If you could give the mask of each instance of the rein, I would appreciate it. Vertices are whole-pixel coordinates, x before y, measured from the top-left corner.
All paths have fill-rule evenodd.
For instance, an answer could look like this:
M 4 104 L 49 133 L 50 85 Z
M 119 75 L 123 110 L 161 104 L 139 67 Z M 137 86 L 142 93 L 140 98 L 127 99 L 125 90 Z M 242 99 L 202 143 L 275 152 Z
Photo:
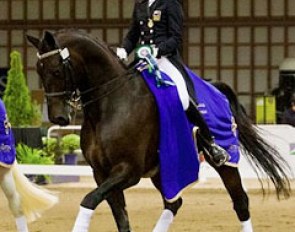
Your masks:
M 134 72 L 135 74 L 134 70 L 128 70 L 127 72 L 121 75 L 114 76 L 111 80 L 99 86 L 94 87 L 84 91 L 80 92 L 79 95 L 80 96 L 82 97 L 96 90 L 104 89 L 106 87 L 111 85 L 117 81 L 117 80 L 121 80 L 121 77 L 126 76 L 128 76 L 128 78 L 123 81 L 119 82 L 116 86 L 109 90 L 106 89 L 105 92 L 104 92 L 97 97 L 82 104 L 82 108 L 84 108 L 89 105 L 102 99 L 105 97 L 109 96 L 109 95 L 123 87 L 128 81 L 132 79 Z
M 75 89 L 74 91 L 68 90 L 57 92 L 45 92 L 45 97 L 52 97 L 65 96 L 68 98 L 67 102 L 71 107 L 80 109 L 86 107 L 91 104 L 100 100 L 105 97 L 106 97 L 124 86 L 129 80 L 131 80 L 135 71 L 134 69 L 128 69 L 125 73 L 113 77 L 107 82 L 99 86 L 95 86 L 83 91 L 78 90 L 80 89 Z M 58 54 L 60 55 L 63 61 L 62 63 L 65 76 L 66 90 L 68 86 L 73 86 L 76 88 L 76 83 L 74 83 L 74 79 L 72 77 L 73 69 L 70 60 L 70 54 L 68 48 L 58 49 L 42 54 L 37 53 L 38 60 L 41 60 L 52 56 Z M 107 89 L 103 93 L 99 94 L 99 96 L 86 102 L 82 104 L 76 104 L 80 101 L 82 97 L 97 90 L 101 90 L 102 89 Z M 124 82 L 120 82 L 115 86 L 109 90 L 105 87 L 113 85 L 117 81 L 122 79 L 120 78 L 127 75 L 128 77 Z

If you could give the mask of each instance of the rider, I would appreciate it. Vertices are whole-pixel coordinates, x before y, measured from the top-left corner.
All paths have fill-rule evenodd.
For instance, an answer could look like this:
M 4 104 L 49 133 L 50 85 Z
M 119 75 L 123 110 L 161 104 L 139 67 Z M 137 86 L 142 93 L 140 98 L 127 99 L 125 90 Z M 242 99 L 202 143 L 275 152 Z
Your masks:
M 179 53 L 179 49 L 182 43 L 183 14 L 180 0 L 136 0 L 134 8 L 132 21 L 128 32 L 122 43 L 121 47 L 117 48 L 116 52 L 118 57 L 123 60 L 127 60 L 127 56 L 137 47 L 147 45 L 152 46 L 154 55 L 157 59 L 158 65 L 161 71 L 169 75 L 175 83 L 179 93 L 181 102 L 189 120 L 200 128 L 200 133 L 198 133 L 198 141 L 202 148 L 198 148 L 207 150 L 214 163 L 219 166 L 224 164 L 228 159 L 228 155 L 226 151 L 215 143 L 213 138 L 207 125 L 199 111 L 193 97 L 189 97 L 189 95 L 194 96 L 194 91 L 192 85 L 187 77 L 182 60 Z M 186 79 L 186 84 L 184 79 Z

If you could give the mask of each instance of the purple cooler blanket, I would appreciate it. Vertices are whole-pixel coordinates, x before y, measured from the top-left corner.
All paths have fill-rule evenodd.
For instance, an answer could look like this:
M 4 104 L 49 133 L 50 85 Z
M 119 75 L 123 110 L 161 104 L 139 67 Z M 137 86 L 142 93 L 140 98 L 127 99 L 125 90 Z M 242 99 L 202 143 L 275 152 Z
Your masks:
M 155 97 L 159 113 L 160 127 L 160 139 L 159 148 L 160 170 L 163 193 L 167 200 L 172 200 L 177 197 L 181 190 L 190 184 L 198 180 L 199 164 L 197 154 L 192 135 L 192 125 L 188 121 L 180 101 L 176 87 L 163 85 L 157 87 L 155 76 L 146 69 L 142 71 L 142 76 Z M 216 143 L 223 147 L 230 155 L 230 159 L 227 164 L 235 166 L 239 161 L 240 156 L 239 151 L 239 146 L 238 133 L 235 128 L 235 124 L 227 98 L 216 88 L 196 75 L 191 70 L 187 70 L 193 82 L 198 102 L 198 107 L 204 118 L 214 138 Z M 161 73 L 163 79 L 172 81 L 165 73 Z
M 225 149 L 230 155 L 230 160 L 226 163 L 233 166 L 237 166 L 240 158 L 240 152 L 238 136 L 238 132 L 236 129 L 234 118 L 230 109 L 229 103 L 225 95 L 222 93 L 215 87 L 195 74 L 191 70 L 187 69 L 187 71 L 193 81 L 196 94 L 196 98 L 198 102 L 198 109 L 202 114 L 211 132 L 212 136 L 214 136 L 215 142 Z
M 177 198 L 181 191 L 186 187 L 198 179 L 199 167 L 199 163 L 196 149 L 192 135 L 192 126 L 188 121 L 182 106 L 175 86 L 168 86 L 162 85 L 158 88 L 156 85 L 155 77 L 146 70 L 141 72 L 144 79 L 154 96 L 158 107 L 160 128 L 159 154 L 160 168 L 160 172 L 164 197 L 168 200 L 172 201 Z M 171 81 L 168 76 L 162 73 L 162 78 Z

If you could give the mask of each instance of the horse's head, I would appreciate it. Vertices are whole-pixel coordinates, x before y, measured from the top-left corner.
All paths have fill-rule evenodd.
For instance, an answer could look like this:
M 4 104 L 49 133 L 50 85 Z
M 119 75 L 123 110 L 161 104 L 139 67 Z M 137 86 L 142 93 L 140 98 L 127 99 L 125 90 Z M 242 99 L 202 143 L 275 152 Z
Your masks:
M 27 35 L 27 38 L 30 43 L 36 47 L 38 51 L 37 55 L 38 59 L 37 64 L 37 72 L 41 78 L 47 99 L 48 107 L 48 115 L 51 122 L 57 124 L 61 125 L 65 125 L 69 124 L 70 120 L 70 107 L 69 103 L 72 94 L 75 90 L 74 82 L 72 79 L 72 71 L 69 57 L 70 57 L 68 48 L 64 47 L 60 47 L 53 34 L 49 32 L 45 32 L 43 39 L 41 41 L 37 38 Z

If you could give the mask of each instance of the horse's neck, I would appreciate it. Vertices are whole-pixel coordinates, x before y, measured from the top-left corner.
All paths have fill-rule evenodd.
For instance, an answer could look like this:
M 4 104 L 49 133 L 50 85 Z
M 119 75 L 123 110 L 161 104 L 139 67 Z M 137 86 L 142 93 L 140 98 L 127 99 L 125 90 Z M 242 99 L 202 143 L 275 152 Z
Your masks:
M 84 56 L 85 74 L 88 78 L 89 84 L 88 88 L 91 87 L 98 85 L 102 85 L 121 75 L 121 74 L 125 72 L 125 69 L 120 63 L 113 55 L 114 54 L 109 54 L 105 51 L 103 50 L 91 49 L 93 50 L 89 50 L 89 54 L 85 54 Z
M 125 94 L 121 86 L 128 81 L 128 77 L 123 74 L 128 71 L 127 70 L 112 53 L 103 47 L 99 49 L 88 49 L 88 51 L 79 51 L 83 57 L 82 59 L 83 61 L 81 65 L 84 66 L 84 73 L 81 78 L 78 87 L 82 93 L 89 90 L 93 90 L 86 94 L 82 99 L 83 103 L 87 104 L 91 101 L 90 106 L 85 109 L 84 112 L 87 116 L 95 115 L 96 120 L 104 109 L 111 104 L 115 104 L 118 97 L 116 96 L 122 96 Z M 104 104 L 107 99 L 108 104 Z M 112 95 L 111 97 L 108 95 Z
M 63 47 L 68 47 L 73 53 L 71 55 L 75 63 L 74 66 L 79 72 L 79 81 L 82 86 L 88 83 L 88 88 L 94 85 L 104 83 L 115 77 L 124 71 L 124 67 L 119 61 L 116 57 L 103 42 L 97 41 L 91 38 L 86 35 L 74 33 L 71 37 L 66 33 L 61 33 L 58 37 L 60 42 Z

